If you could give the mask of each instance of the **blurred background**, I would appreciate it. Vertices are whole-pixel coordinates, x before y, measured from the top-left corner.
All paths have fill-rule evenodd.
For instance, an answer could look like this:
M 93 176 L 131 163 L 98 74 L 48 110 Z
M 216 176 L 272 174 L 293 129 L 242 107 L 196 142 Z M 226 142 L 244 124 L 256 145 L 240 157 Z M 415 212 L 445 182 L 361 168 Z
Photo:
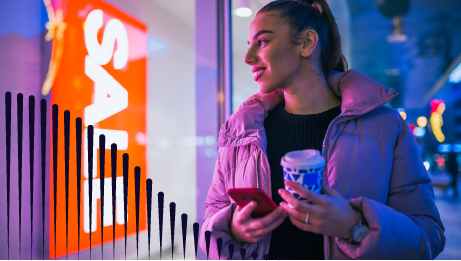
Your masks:
M 0 6 L 0 114 L 5 115 L 5 91 L 12 94 L 12 128 L 9 259 L 29 259 L 54 258 L 53 203 L 57 201 L 59 214 L 65 211 L 63 180 L 64 164 L 59 162 L 58 195 L 54 198 L 51 165 L 51 104 L 59 104 L 61 125 L 64 110 L 70 110 L 72 129 L 76 116 L 84 120 L 84 134 L 89 124 L 107 137 L 106 162 L 110 162 L 110 139 L 116 137 L 123 139 L 118 155 L 120 171 L 123 152 L 130 155 L 130 174 L 135 166 L 141 166 L 142 183 L 148 178 L 153 180 L 151 259 L 160 258 L 157 192 L 164 192 L 163 257 L 170 257 L 174 240 L 174 259 L 183 259 L 181 214 L 188 214 L 185 257 L 195 259 L 192 223 L 197 222 L 201 225 L 205 210 L 204 204 L 211 181 L 217 154 L 217 137 L 220 126 L 247 98 L 259 91 L 250 69 L 243 61 L 247 48 L 247 35 L 250 24 L 258 10 L 271 1 L 260 0 L 2 0 Z M 437 259 L 461 259 L 461 200 L 457 195 L 461 188 L 457 182 L 461 165 L 461 0 L 330 0 L 329 4 L 337 20 L 343 41 L 343 50 L 350 68 L 364 73 L 399 93 L 388 105 L 398 110 L 413 132 L 419 145 L 421 156 L 434 184 L 436 199 L 446 231 L 447 242 L 445 249 Z M 123 225 L 99 222 L 100 212 L 96 211 L 93 228 L 92 259 L 112 259 L 112 227 L 116 226 L 115 259 L 124 259 Z M 140 230 L 138 254 L 136 250 L 135 222 L 128 222 L 127 258 L 148 259 L 148 235 L 145 218 Z M 42 204 L 39 99 L 48 101 L 46 132 L 45 208 Z M 17 93 L 24 94 L 24 111 L 22 191 L 19 190 L 17 132 Z M 32 152 L 34 177 L 30 179 L 28 108 L 30 94 L 36 97 L 34 153 Z M 59 215 L 57 224 L 57 259 L 65 259 L 65 216 Z M 90 259 L 87 221 L 82 217 L 80 259 Z M 0 189 L 1 229 L 5 232 L 8 227 L 6 186 Z M 174 201 L 176 209 L 176 226 L 173 241 L 170 230 L 169 203 Z M 0 233 L 0 259 L 7 259 L 8 234 Z M 6 166 L 6 141 L 0 138 L 0 166 Z M 68 246 L 70 259 L 78 259 L 76 240 L 70 240 Z M 69 222 L 69 237 L 75 238 L 77 234 L 77 217 Z M 70 166 L 71 185 L 77 183 L 75 165 Z M 93 103 L 110 107 L 110 113 L 101 113 Z M 6 167 L 1 167 L 1 183 L 6 184 Z M 101 249 L 100 228 L 104 226 L 104 248 Z M 75 190 L 71 190 L 72 206 L 76 211 Z M 207 259 L 199 247 L 198 259 Z M 0 122 L 2 128 L 7 125 L 2 115 Z M 43 213 L 46 219 L 44 229 L 41 218 Z M 99 209 L 98 195 L 94 194 Z M 58 132 L 63 135 L 62 124 Z M 21 217 L 19 212 L 21 191 Z M 135 213 L 129 212 L 128 220 Z

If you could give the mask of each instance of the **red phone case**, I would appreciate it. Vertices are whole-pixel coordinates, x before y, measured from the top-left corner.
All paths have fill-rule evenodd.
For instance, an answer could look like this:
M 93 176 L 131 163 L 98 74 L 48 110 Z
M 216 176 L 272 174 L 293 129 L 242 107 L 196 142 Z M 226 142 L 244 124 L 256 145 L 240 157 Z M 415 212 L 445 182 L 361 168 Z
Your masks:
M 273 201 L 262 189 L 256 188 L 239 188 L 237 189 L 228 189 L 228 195 L 242 208 L 251 201 L 255 201 L 257 204 L 257 208 L 252 212 L 251 217 L 254 218 L 258 218 L 263 217 L 271 212 L 277 208 L 277 205 Z

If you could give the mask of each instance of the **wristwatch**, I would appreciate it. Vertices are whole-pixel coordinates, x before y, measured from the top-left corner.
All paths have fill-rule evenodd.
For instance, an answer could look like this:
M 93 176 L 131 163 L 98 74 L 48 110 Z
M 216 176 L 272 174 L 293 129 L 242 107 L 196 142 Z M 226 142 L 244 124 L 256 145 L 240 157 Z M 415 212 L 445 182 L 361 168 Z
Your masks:
M 355 209 L 360 212 L 361 218 L 360 223 L 353 228 L 353 232 L 351 240 L 354 243 L 359 243 L 363 241 L 365 237 L 369 234 L 369 230 L 368 223 L 364 218 L 363 213 L 359 210 Z

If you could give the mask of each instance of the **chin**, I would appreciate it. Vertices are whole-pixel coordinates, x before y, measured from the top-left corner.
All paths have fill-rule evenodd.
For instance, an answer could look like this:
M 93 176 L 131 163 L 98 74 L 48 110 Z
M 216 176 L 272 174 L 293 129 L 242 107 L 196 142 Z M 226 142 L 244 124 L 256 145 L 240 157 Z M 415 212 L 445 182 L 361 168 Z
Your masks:
M 277 88 L 274 87 L 264 83 L 259 83 L 258 85 L 260 93 L 264 93 L 265 94 L 275 91 Z

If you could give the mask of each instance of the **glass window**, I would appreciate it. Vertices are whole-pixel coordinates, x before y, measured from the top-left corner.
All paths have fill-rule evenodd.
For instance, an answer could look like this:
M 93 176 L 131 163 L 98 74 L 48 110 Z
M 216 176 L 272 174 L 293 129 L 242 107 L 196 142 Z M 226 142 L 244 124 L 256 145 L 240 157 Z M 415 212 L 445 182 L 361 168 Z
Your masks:
M 166 256 L 171 246 L 169 207 L 170 202 L 176 202 L 176 232 L 175 243 L 176 255 L 180 256 L 181 242 L 181 213 L 188 213 L 188 248 L 186 254 L 190 259 L 194 258 L 192 225 L 196 219 L 195 185 L 196 181 L 195 168 L 196 161 L 195 104 L 195 1 L 173 0 L 153 0 L 149 1 L 141 0 L 109 0 L 108 2 L 114 5 L 145 23 L 147 27 L 148 37 L 147 47 L 148 51 L 147 80 L 147 87 L 146 98 L 147 102 L 146 115 L 147 126 L 146 135 L 142 135 L 136 138 L 147 144 L 147 165 L 149 177 L 153 182 L 153 190 L 151 241 L 151 259 L 159 259 L 159 232 L 157 194 L 161 190 L 164 194 L 163 252 Z M 140 247 L 143 256 L 147 258 L 147 233 L 145 229 L 140 238 Z M 136 254 L 135 244 L 130 246 L 131 254 Z M 132 236 L 133 243 L 136 238 Z
M 233 48 L 232 52 L 233 64 L 233 89 L 232 106 L 234 111 L 248 98 L 259 91 L 257 83 L 253 79 L 253 74 L 251 71 L 251 67 L 244 62 L 244 58 L 248 48 L 247 40 L 249 27 L 251 22 L 255 16 L 257 11 L 271 1 L 267 0 L 253 1 L 247 1 L 233 0 L 232 3 L 232 35 L 232 44 Z M 251 9 L 251 16 L 249 11 L 240 11 L 246 8 Z
M 123 259 L 125 255 L 123 201 L 123 164 L 124 152 L 129 154 L 128 219 L 127 231 L 128 235 L 126 258 L 148 258 L 148 246 L 145 180 L 150 177 L 153 182 L 152 197 L 151 259 L 160 259 L 157 192 L 164 192 L 163 253 L 171 253 L 170 217 L 170 202 L 176 203 L 175 258 L 182 257 L 181 214 L 188 213 L 188 226 L 187 259 L 195 259 L 192 223 L 196 222 L 196 145 L 195 98 L 195 1 L 171 0 L 20 0 L 8 2 L 1 1 L 1 12 L 10 22 L 1 24 L 0 41 L 3 56 L 0 66 L 0 85 L 3 117 L 5 92 L 11 91 L 13 104 L 12 126 L 16 126 L 16 97 L 19 92 L 24 94 L 24 130 L 28 129 L 28 97 L 33 94 L 36 98 L 35 139 L 35 193 L 39 198 L 34 201 L 33 246 L 33 259 L 41 259 L 42 234 L 40 127 L 40 98 L 48 99 L 48 116 L 46 194 L 45 258 L 53 258 L 66 256 L 66 218 L 64 148 L 64 110 L 70 111 L 69 230 L 68 243 L 69 259 L 77 259 L 77 197 L 75 119 L 81 117 L 83 122 L 81 202 L 80 259 L 90 259 L 90 231 L 92 248 L 91 259 L 101 259 L 101 230 L 104 236 L 104 259 L 112 258 L 112 228 L 115 226 L 115 259 Z M 54 102 L 59 106 L 58 151 L 58 179 L 54 185 L 51 138 L 51 106 Z M 111 143 L 117 143 L 116 212 L 115 225 L 112 219 Z M 136 248 L 135 169 L 140 166 L 141 183 L 139 229 L 139 253 Z M 94 127 L 92 201 L 92 214 L 90 217 L 89 146 L 86 137 L 91 134 L 90 124 Z M 11 230 L 11 242 L 19 242 L 18 204 L 13 202 Z M 10 245 L 10 258 L 19 259 L 19 250 L 23 257 L 29 258 L 30 245 L 24 239 L 22 247 Z M 105 134 L 105 179 L 100 178 L 99 134 Z M 23 183 L 22 220 L 30 217 L 28 183 Z M 23 179 L 28 181 L 28 152 L 23 151 Z M 104 218 L 101 222 L 101 200 L 100 185 L 104 179 Z M 18 196 L 18 184 L 10 183 L 13 189 L 10 194 Z M 23 145 L 28 148 L 28 133 L 24 132 Z M 215 139 L 200 137 L 204 143 L 211 144 Z M 12 156 L 11 166 L 18 166 L 17 157 Z M 22 234 L 28 233 L 31 227 L 23 225 Z M 0 205 L 2 213 L 6 213 L 6 202 Z M 55 201 L 57 221 L 54 226 L 54 205 Z M 17 136 L 13 136 L 12 145 L 16 144 Z M 54 186 L 57 188 L 57 196 L 53 194 Z M 12 169 L 11 175 L 17 173 L 17 169 Z

